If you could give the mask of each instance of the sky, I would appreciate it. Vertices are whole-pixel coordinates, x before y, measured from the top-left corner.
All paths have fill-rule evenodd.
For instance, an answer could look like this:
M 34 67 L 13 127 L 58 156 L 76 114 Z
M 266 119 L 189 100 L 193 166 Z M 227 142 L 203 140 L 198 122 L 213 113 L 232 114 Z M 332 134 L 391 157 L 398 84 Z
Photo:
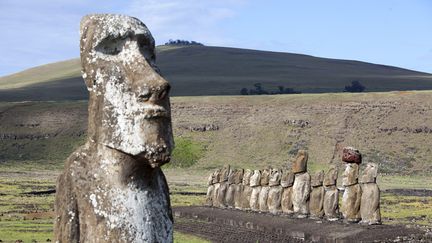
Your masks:
M 6 75 L 39 65 L 79 57 L 79 22 L 83 15 L 94 13 L 116 13 L 130 15 L 138 18 L 146 24 L 158 44 L 163 44 L 170 39 L 194 40 L 210 46 L 222 46 L 283 52 L 298 53 L 331 58 L 357 60 L 395 66 L 432 73 L 432 0 L 296 0 L 172 0 L 5 0 L 0 0 L 0 44 L 1 48 L 0 63 L 0 76 Z

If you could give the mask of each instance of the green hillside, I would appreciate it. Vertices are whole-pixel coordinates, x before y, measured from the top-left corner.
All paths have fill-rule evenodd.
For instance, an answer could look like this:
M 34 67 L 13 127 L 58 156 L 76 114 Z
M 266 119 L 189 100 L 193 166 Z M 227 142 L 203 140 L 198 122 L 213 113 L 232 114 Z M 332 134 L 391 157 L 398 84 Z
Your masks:
M 288 87 L 306 93 L 342 92 L 344 86 L 357 79 L 370 91 L 419 90 L 432 89 L 432 75 L 430 74 L 395 67 L 355 61 L 322 58 L 297 54 L 219 47 L 195 46 L 182 47 L 158 46 L 157 62 L 162 73 L 173 85 L 172 96 L 225 95 L 237 95 L 242 88 L 252 89 L 254 83 L 261 82 L 265 90 L 276 90 L 278 86 Z M 79 59 L 66 61 L 45 65 L 26 70 L 22 72 L 0 78 L 0 101 L 45 100 L 78 100 L 87 98 L 87 93 L 80 75 Z

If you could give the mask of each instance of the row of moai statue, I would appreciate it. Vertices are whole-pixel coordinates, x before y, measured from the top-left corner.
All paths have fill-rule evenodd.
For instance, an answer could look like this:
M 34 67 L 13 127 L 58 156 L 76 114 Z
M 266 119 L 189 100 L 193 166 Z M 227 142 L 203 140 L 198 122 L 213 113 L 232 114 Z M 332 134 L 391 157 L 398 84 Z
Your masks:
M 338 221 L 341 217 L 348 222 L 360 222 L 366 224 L 381 224 L 379 203 L 380 199 L 380 192 L 376 182 L 377 166 L 373 163 L 368 164 L 358 184 L 360 153 L 356 149 L 346 147 L 342 159 L 347 163 L 342 184 L 345 188 L 342 200 L 342 205 L 339 211 L 339 192 L 337 185 L 338 171 L 336 167 L 331 167 L 326 173 L 319 171 L 310 176 L 307 170 L 308 152 L 300 150 L 292 164 L 291 170 L 284 170 L 272 168 L 267 168 L 263 170 L 233 169 L 227 165 L 211 174 L 208 179 L 208 189 L 205 205 L 223 208 L 231 208 L 276 214 L 294 215 L 298 218 L 304 218 L 308 217 L 316 219 L 324 218 L 330 221 Z

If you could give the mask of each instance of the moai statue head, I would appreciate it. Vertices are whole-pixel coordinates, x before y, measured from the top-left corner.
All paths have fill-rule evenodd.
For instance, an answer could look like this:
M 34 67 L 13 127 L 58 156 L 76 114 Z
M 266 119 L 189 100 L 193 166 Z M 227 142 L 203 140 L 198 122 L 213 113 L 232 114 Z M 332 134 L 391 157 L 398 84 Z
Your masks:
M 224 165 L 224 166 L 221 170 L 221 182 L 228 181 L 229 177 L 230 174 L 232 169 L 231 170 L 230 165 Z
M 288 187 L 292 187 L 294 182 L 294 173 L 290 170 L 284 170 L 282 174 L 281 181 L 281 186 L 285 188 Z
M 267 168 L 263 170 L 261 174 L 260 183 L 261 186 L 267 186 L 269 184 L 271 169 L 269 168 Z
M 250 180 L 253 173 L 254 172 L 249 169 L 246 169 L 244 172 L 242 181 L 242 185 L 246 185 L 249 186 L 250 184 Z
M 214 184 L 213 181 L 214 181 L 215 173 L 214 172 L 209 175 L 207 184 L 210 185 Z
M 323 185 L 326 186 L 333 186 L 337 184 L 338 172 L 337 168 L 334 166 L 332 166 L 327 172 L 324 177 Z
M 232 169 L 229 171 L 228 180 L 228 184 L 234 184 L 235 182 L 235 178 L 237 173 L 237 169 Z
M 244 174 L 244 170 L 242 169 L 237 169 L 234 180 L 234 184 L 241 184 L 243 179 Z
M 88 137 L 89 142 L 99 144 L 120 151 L 148 164 L 153 168 L 169 162 L 171 153 L 174 146 L 171 121 L 171 115 L 169 95 L 170 85 L 165 79 L 161 77 L 155 64 L 155 42 L 150 32 L 142 22 L 135 18 L 123 15 L 103 14 L 87 15 L 82 19 L 80 29 L 81 38 L 80 45 L 80 52 L 82 67 L 82 75 L 89 92 L 89 110 Z
M 255 187 L 260 185 L 261 173 L 261 171 L 259 170 L 254 170 L 254 172 L 250 178 L 250 185 L 251 187 Z
M 325 171 L 322 170 L 318 171 L 314 174 L 312 175 L 311 180 L 311 186 L 314 187 L 318 187 L 323 185 L 324 176 L 324 172 Z
M 356 163 L 347 163 L 346 166 L 345 170 L 343 174 L 342 183 L 343 186 L 350 186 L 358 183 L 359 167 L 360 166 Z
M 367 163 L 366 167 L 363 172 L 360 179 L 360 183 L 376 183 L 376 178 L 378 174 L 378 168 L 377 164 L 373 163 Z
M 269 183 L 269 186 L 276 186 L 280 185 L 280 182 L 282 173 L 280 169 L 272 169 L 271 171 Z
M 345 147 L 343 148 L 342 157 L 342 161 L 349 163 L 355 163 L 360 164 L 362 161 L 362 157 L 360 151 L 352 147 Z
M 221 171 L 222 170 L 218 169 L 214 172 L 213 183 L 214 184 L 219 183 L 221 179 Z
M 292 164 L 292 170 L 294 174 L 298 173 L 302 173 L 307 171 L 308 152 L 304 150 L 299 150 L 295 159 Z

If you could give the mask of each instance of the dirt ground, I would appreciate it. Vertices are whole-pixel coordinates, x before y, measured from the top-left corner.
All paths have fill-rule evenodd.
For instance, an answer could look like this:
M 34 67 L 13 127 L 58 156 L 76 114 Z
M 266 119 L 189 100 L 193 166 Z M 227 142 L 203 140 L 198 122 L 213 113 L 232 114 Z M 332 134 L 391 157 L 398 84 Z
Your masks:
M 175 218 L 175 229 L 181 232 L 196 235 L 214 242 L 432 242 L 432 234 L 424 228 L 414 227 L 410 228 L 402 225 L 384 225 L 366 226 L 355 224 L 346 224 L 342 222 L 330 222 L 322 220 L 302 219 L 298 219 L 285 216 L 278 216 L 267 214 L 241 211 L 230 209 L 224 209 L 195 206 L 189 207 L 176 207 L 173 209 Z

